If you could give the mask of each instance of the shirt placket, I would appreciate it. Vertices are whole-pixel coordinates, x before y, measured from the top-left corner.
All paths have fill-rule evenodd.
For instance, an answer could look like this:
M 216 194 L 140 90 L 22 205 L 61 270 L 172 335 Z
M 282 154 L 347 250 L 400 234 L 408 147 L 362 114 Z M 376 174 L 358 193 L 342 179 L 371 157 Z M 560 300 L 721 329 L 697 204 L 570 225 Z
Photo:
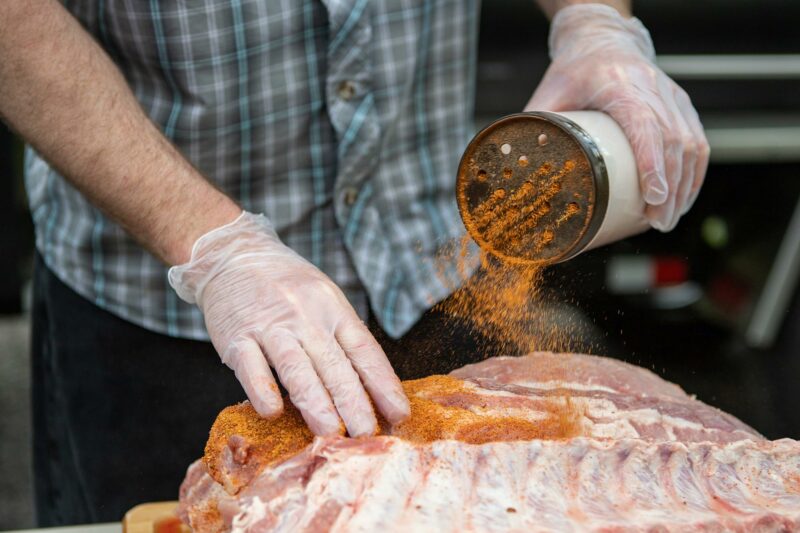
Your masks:
M 372 36 L 370 0 L 323 0 L 329 12 L 330 36 L 327 58 L 326 98 L 331 122 L 336 132 L 338 141 L 337 160 L 337 177 L 334 189 L 334 201 L 337 221 L 342 228 L 352 226 L 358 215 L 359 208 L 370 194 L 369 178 L 377 164 L 381 135 L 372 82 L 372 54 L 370 48 Z M 345 231 L 345 243 L 351 247 L 354 233 Z

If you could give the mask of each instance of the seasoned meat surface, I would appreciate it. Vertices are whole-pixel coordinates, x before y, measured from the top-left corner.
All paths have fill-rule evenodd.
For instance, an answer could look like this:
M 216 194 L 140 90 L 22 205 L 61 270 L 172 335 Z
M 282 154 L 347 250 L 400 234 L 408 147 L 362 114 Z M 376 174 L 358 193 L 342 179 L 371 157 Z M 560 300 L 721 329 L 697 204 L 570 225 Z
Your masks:
M 499 357 L 458 369 L 448 376 L 435 376 L 403 383 L 411 403 L 411 418 L 393 427 L 383 423 L 380 436 L 352 439 L 343 436 L 314 439 L 291 406 L 278 420 L 262 420 L 246 402 L 222 411 L 212 429 L 204 458 L 191 466 L 181 491 L 181 516 L 197 531 L 425 531 L 652 530 L 747 530 L 782 531 L 800 529 L 800 443 L 787 439 L 771 443 L 732 416 L 699 401 L 645 369 L 607 358 L 570 354 L 535 353 L 520 358 Z

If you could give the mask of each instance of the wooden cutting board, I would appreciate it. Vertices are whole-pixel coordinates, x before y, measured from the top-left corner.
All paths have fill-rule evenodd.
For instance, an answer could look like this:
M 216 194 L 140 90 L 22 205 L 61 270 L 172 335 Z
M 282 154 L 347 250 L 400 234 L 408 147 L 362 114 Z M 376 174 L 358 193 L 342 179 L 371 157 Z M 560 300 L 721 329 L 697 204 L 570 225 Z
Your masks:
M 188 533 L 191 531 L 189 527 L 181 523 L 175 512 L 178 502 L 172 501 L 170 502 L 162 502 L 146 503 L 138 505 L 128 511 L 125 516 L 123 522 L 123 533 Z

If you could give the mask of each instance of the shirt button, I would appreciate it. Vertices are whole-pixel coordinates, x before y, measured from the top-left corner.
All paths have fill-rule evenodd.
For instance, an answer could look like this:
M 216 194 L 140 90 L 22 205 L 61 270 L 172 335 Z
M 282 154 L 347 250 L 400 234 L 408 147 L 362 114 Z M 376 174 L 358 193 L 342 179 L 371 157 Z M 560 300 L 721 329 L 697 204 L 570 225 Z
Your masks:
M 338 94 L 341 99 L 345 101 L 351 100 L 356 94 L 356 86 L 354 82 L 347 80 L 341 82 L 338 87 Z
M 345 188 L 343 195 L 343 199 L 344 203 L 348 206 L 352 206 L 356 202 L 358 195 L 358 189 L 351 187 L 346 189 Z

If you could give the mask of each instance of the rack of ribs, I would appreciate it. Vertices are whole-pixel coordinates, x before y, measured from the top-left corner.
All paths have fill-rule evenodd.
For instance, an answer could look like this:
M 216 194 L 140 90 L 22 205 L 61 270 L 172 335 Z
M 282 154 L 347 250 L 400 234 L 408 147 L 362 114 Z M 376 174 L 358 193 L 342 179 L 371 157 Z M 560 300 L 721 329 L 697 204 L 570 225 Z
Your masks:
M 461 368 L 448 375 L 403 382 L 411 403 L 410 419 L 393 427 L 383 422 L 377 436 L 353 439 L 342 436 L 314 438 L 290 404 L 278 420 L 262 420 L 247 402 L 222 410 L 211 430 L 204 457 L 190 466 L 180 491 L 180 515 L 196 532 L 348 531 L 800 531 L 800 442 L 789 439 L 769 441 L 736 418 L 699 401 L 645 369 L 607 358 L 573 354 L 534 353 L 521 358 L 499 357 Z

